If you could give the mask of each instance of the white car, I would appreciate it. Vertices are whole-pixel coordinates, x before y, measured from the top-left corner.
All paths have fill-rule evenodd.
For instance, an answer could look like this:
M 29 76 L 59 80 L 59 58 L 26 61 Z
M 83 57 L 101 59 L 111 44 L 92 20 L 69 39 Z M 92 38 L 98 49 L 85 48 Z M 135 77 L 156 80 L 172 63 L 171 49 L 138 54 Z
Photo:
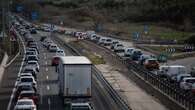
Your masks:
M 111 38 L 107 38 L 104 42 L 104 46 L 110 46 L 112 43 L 112 39 Z
M 129 57 L 131 56 L 134 49 L 135 48 L 125 48 L 124 56 Z
M 65 54 L 64 50 L 60 49 L 59 48 L 56 52 L 56 56 L 65 56 Z
M 55 44 L 51 44 L 49 47 L 49 51 L 51 52 L 55 52 L 59 49 L 57 45 Z
M 37 87 L 37 83 L 34 78 L 33 76 L 22 76 L 24 77 L 20 77 L 19 83 L 32 83 L 32 84 L 36 89 Z
M 97 44 L 102 45 L 104 45 L 104 43 L 106 40 L 106 38 L 103 38 L 103 37 L 99 39 L 97 43 Z
M 190 77 L 186 78 L 182 78 L 184 79 L 180 82 L 180 88 L 186 90 L 191 90 L 192 89 L 192 85 L 194 85 L 195 83 L 195 77 Z
M 39 65 L 37 61 L 28 61 L 27 64 L 28 66 L 32 66 L 35 67 L 37 72 L 39 72 L 40 68 L 39 70 Z
M 32 99 L 19 99 L 16 104 L 14 108 L 14 110 L 37 110 L 37 108 Z
M 116 44 L 114 47 L 114 52 L 124 52 L 124 46 L 123 45 L 119 43 L 120 44 Z

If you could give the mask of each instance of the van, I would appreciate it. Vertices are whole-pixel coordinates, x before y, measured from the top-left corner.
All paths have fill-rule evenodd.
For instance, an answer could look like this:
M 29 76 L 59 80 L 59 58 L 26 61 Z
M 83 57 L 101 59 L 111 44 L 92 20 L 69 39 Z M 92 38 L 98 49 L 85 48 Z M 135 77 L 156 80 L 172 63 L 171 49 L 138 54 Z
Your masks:
M 177 65 L 173 65 L 169 66 L 167 65 L 163 65 L 165 66 L 160 66 L 159 68 L 158 75 L 165 77 L 167 77 L 171 78 L 177 76 L 179 74 L 186 74 L 187 73 L 186 68 L 185 66 Z

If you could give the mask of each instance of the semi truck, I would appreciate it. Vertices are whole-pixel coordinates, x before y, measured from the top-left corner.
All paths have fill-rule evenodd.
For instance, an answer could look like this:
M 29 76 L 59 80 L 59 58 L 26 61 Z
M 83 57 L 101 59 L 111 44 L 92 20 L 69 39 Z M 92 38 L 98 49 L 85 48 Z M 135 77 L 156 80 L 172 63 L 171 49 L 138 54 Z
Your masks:
M 92 65 L 91 61 L 87 58 L 83 56 L 62 56 L 59 61 L 58 70 L 59 89 L 59 93 L 61 97 L 62 95 L 65 104 L 68 103 L 88 101 L 91 97 L 91 76 L 92 78 L 91 71 Z

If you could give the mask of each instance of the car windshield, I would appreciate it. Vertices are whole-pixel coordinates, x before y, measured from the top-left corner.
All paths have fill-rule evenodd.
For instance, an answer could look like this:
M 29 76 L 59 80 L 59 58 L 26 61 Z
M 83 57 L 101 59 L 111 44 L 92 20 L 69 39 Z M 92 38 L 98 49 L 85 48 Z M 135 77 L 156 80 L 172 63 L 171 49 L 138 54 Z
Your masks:
M 34 93 L 23 93 L 19 96 L 24 97 L 29 97 L 34 96 Z
M 186 82 L 189 83 L 195 83 L 195 79 L 187 79 Z
M 21 82 L 33 82 L 33 79 L 31 78 L 21 78 Z

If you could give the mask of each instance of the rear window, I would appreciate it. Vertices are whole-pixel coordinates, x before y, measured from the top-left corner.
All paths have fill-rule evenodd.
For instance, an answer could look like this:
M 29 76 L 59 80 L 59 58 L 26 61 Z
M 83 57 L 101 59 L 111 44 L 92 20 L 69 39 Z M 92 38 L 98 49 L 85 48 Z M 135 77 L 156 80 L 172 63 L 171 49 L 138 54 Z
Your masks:
M 195 83 L 195 79 L 189 79 L 185 81 L 188 83 Z
M 22 78 L 21 81 L 24 82 L 32 82 L 34 80 L 31 78 Z

